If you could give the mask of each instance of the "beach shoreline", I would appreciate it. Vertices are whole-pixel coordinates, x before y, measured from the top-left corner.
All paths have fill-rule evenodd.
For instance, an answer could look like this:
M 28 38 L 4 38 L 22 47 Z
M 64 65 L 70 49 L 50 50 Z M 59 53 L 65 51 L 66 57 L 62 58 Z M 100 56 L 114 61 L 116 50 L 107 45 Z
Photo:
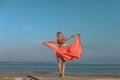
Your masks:
M 33 72 L 29 73 L 0 73 L 0 80 L 27 80 L 28 76 L 27 78 L 28 74 L 30 76 L 32 76 L 38 79 L 39 80 L 56 80 L 60 79 L 57 74 L 44 73 L 36 72 Z M 120 80 L 120 76 L 106 75 L 86 75 L 74 74 L 76 75 L 72 74 L 66 74 L 65 78 L 61 78 L 61 80 Z

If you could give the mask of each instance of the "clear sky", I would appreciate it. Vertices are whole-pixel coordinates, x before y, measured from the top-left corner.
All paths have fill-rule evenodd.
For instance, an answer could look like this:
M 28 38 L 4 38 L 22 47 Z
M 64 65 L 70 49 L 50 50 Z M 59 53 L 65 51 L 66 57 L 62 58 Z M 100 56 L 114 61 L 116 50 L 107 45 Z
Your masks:
M 83 50 L 83 56 L 82 58 L 77 60 L 76 62 L 87 63 L 91 64 L 94 63 L 120 63 L 120 10 L 120 0 L 0 0 L 0 61 L 48 61 L 46 62 L 52 61 L 56 61 L 55 53 L 51 50 L 43 45 L 42 42 L 43 40 L 56 39 L 56 32 L 59 31 L 63 32 L 64 36 L 68 36 L 72 34 L 80 33 L 81 35 L 81 39 Z

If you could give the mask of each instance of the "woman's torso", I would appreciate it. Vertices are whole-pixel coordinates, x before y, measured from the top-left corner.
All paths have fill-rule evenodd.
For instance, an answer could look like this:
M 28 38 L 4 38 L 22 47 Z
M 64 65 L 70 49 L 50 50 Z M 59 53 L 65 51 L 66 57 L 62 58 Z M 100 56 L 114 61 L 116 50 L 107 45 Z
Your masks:
M 57 39 L 59 47 L 60 48 L 66 48 L 66 40 L 67 42 L 66 38 L 61 38 L 63 39 L 58 40 L 60 39 Z

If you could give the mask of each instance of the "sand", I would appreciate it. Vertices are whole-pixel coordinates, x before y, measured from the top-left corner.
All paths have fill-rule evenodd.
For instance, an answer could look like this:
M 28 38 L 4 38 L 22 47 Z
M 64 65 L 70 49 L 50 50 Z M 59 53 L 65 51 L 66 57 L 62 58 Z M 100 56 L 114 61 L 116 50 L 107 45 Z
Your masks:
M 63 78 L 59 78 L 56 74 L 40 73 L 0 73 L 0 80 L 29 80 L 31 79 L 27 77 L 30 76 L 31 76 L 39 80 L 120 80 L 120 76 L 105 75 L 73 75 L 75 74 L 71 75 L 67 75 Z

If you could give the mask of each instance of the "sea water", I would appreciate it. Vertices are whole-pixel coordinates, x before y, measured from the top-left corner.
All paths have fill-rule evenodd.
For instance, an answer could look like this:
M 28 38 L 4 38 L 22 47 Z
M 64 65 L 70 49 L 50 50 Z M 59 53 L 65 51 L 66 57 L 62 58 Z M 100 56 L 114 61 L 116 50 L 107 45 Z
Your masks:
M 46 72 L 45 73 L 57 74 L 57 63 L 53 63 L 39 62 L 0 62 L 0 73 L 17 73 L 32 72 L 42 72 L 40 73 L 44 72 L 42 73 Z M 111 75 L 120 76 L 120 64 L 87 64 L 75 63 L 71 64 L 73 63 L 68 63 L 67 62 L 66 67 L 65 73 L 68 74 L 73 74 L 88 75 Z

